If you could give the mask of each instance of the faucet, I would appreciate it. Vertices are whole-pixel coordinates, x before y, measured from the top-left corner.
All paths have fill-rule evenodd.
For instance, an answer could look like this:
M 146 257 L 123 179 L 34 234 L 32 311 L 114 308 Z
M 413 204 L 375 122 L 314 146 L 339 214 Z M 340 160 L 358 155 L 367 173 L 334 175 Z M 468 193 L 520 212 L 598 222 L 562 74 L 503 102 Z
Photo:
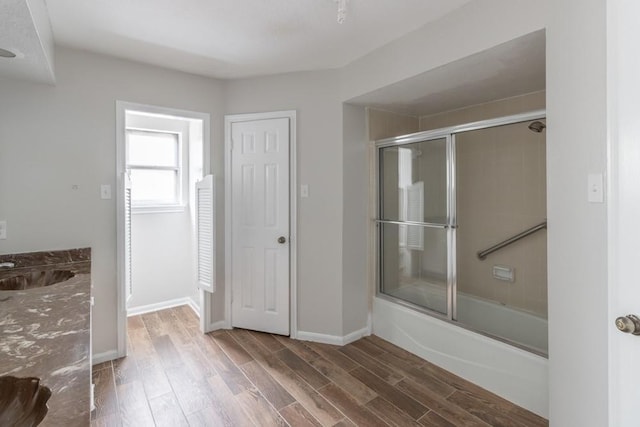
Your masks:
M 11 262 L 2 262 L 4 263 L 0 263 L 0 268 L 13 268 L 15 267 L 15 263 Z

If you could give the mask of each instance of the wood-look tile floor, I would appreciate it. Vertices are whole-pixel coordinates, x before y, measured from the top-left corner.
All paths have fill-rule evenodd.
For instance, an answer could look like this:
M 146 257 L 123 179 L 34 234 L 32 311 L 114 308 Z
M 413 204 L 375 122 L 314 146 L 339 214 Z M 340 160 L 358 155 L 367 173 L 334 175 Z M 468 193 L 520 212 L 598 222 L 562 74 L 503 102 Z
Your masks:
M 343 347 L 297 341 L 284 337 L 238 329 L 200 334 L 196 315 L 186 306 L 128 318 L 129 357 L 94 366 L 96 409 L 92 415 L 92 426 L 421 426 L 449 427 L 454 426 L 549 426 L 546 420 L 507 401 L 375 336 L 367 337 Z

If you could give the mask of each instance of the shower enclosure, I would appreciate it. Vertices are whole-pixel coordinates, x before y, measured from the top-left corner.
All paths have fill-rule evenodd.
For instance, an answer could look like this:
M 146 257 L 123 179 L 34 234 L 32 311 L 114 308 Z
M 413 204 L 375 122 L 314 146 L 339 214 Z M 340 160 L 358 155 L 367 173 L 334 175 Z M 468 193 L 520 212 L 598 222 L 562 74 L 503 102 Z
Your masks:
M 376 141 L 378 204 L 377 222 L 378 253 L 377 296 L 387 299 L 542 355 L 547 355 L 546 238 L 546 182 L 544 110 Z

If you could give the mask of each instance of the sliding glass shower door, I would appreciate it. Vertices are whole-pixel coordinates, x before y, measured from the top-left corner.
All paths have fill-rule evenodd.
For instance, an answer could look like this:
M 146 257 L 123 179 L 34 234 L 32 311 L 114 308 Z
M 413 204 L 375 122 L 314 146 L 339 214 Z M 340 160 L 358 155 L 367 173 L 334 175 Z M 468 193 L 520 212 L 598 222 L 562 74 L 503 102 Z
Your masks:
M 378 296 L 436 316 L 464 327 L 540 354 L 547 354 L 546 277 L 546 160 L 543 114 L 533 112 L 377 141 L 378 219 Z
M 449 250 L 451 217 L 451 205 L 450 188 L 452 181 L 448 158 L 452 154 L 449 136 L 433 139 L 379 147 L 379 166 L 379 251 L 384 262 L 379 262 L 380 292 L 395 299 L 407 302 L 447 316 L 451 314 L 451 267 Z
M 527 348 L 540 354 L 547 354 L 547 274 L 546 202 L 546 150 L 545 135 L 536 123 L 544 124 L 539 120 L 513 123 L 456 133 L 456 177 L 457 229 L 456 233 L 457 309 L 455 320 L 466 327 Z

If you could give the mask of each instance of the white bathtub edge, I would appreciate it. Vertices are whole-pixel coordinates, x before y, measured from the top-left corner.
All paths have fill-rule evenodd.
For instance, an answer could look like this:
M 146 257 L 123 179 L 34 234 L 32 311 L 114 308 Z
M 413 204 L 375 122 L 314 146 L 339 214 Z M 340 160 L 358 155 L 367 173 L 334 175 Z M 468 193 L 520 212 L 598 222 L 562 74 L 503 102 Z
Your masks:
M 473 332 L 380 298 L 374 298 L 373 309 L 373 333 L 437 365 L 543 417 L 548 418 L 548 359 Z

